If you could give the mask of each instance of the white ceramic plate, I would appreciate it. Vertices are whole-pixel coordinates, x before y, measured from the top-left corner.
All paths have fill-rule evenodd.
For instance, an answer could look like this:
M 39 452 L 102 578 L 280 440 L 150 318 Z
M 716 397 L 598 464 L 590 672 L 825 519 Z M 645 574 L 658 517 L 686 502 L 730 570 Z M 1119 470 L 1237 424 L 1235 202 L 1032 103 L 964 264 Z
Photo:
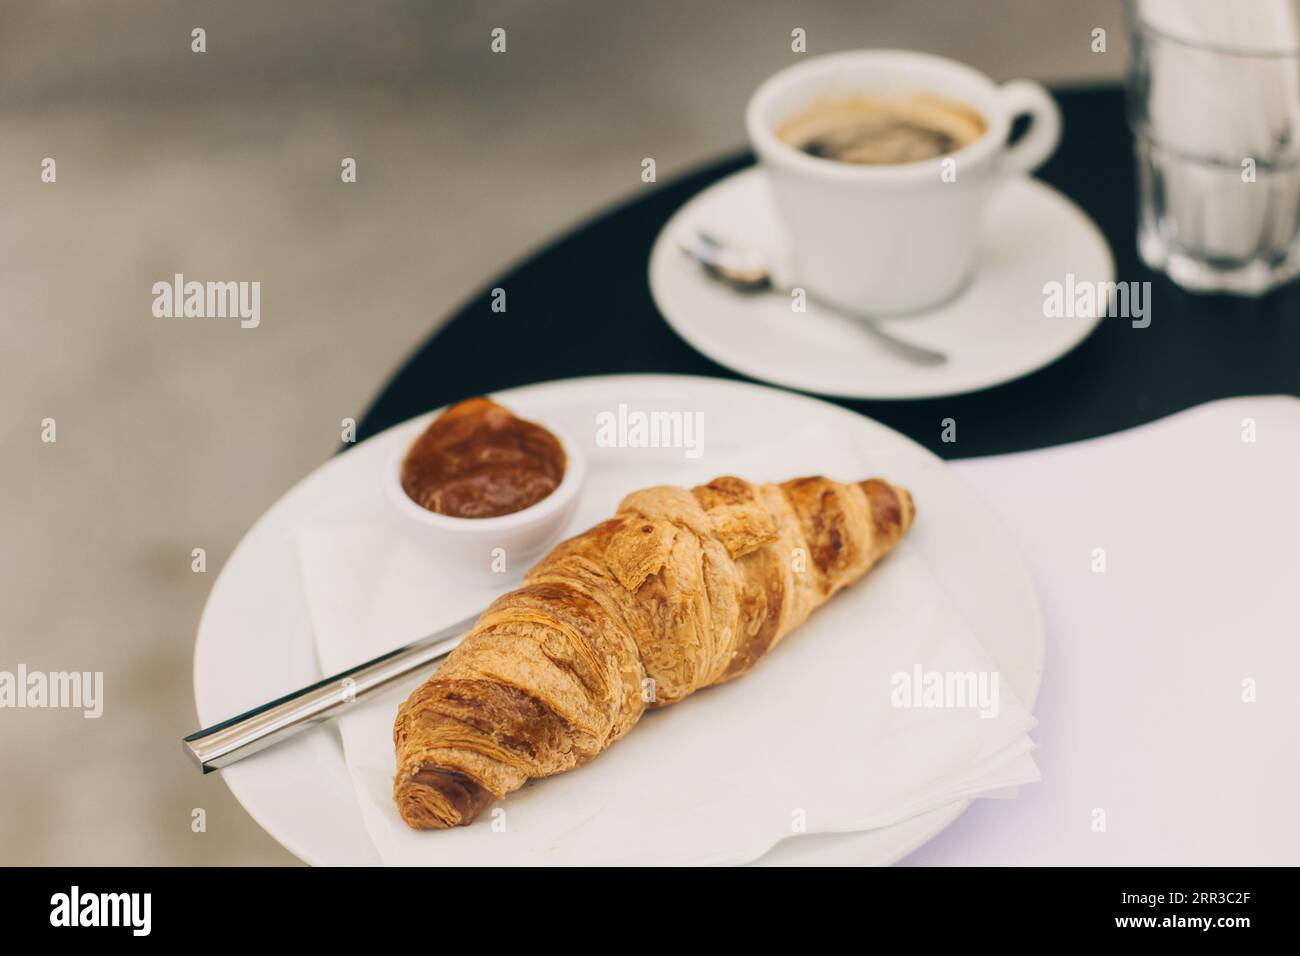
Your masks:
M 699 230 L 753 249 L 774 262 L 785 257 L 785 244 L 763 171 L 753 167 L 728 177 L 695 196 L 671 218 L 656 240 L 649 263 L 649 281 L 656 303 L 672 328 L 690 345 L 718 363 L 755 379 L 819 394 L 862 399 L 916 399 L 964 393 L 1014 380 L 1049 364 L 1079 345 L 1101 320 L 1095 312 L 1091 317 L 1049 318 L 1044 315 L 1044 284 L 1051 282 L 1111 282 L 1115 269 L 1106 241 L 1090 218 L 1062 194 L 1034 179 L 1011 178 L 992 198 L 985 217 L 981 254 L 976 275 L 956 297 L 931 311 L 887 320 L 883 326 L 900 336 L 947 353 L 950 361 L 936 368 L 913 365 L 882 348 L 856 321 L 808 302 L 806 313 L 793 312 L 788 294 L 738 294 L 706 276 L 681 250 L 682 239 Z
M 831 424 L 881 464 L 880 472 L 910 488 L 926 512 L 908 537 L 1024 703 L 1032 709 L 1040 680 L 1044 649 L 1042 619 L 1029 570 L 1007 532 L 984 502 L 934 455 L 892 430 L 846 410 L 809 398 L 750 384 L 682 376 L 611 376 L 554 382 L 502 392 L 495 396 L 520 414 L 555 422 L 579 433 L 592 410 L 614 408 L 620 403 L 675 403 L 703 412 L 713 433 L 738 446 L 764 440 L 781 429 L 820 421 Z M 227 562 L 213 588 L 199 626 L 194 675 L 199 719 L 206 726 L 321 678 L 300 585 L 294 530 L 322 504 L 356 492 L 360 476 L 372 474 L 375 461 L 387 460 L 418 424 L 408 421 L 331 460 L 292 489 L 254 525 Z M 254 818 L 297 857 L 316 865 L 366 865 L 380 862 L 364 826 L 336 731 L 321 727 L 221 771 L 232 791 Z M 855 834 L 818 834 L 785 840 L 759 862 L 889 864 L 922 844 L 958 816 L 967 804 L 957 803 L 891 827 Z M 630 490 L 645 482 L 625 456 L 593 457 L 589 480 L 606 468 Z

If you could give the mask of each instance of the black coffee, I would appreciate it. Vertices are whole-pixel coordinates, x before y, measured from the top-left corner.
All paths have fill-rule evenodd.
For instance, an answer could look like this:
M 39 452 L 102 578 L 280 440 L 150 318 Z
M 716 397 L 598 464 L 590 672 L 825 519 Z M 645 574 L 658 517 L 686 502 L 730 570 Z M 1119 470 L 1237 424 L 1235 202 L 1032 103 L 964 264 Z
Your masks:
M 986 130 L 987 126 L 980 114 L 966 105 L 925 93 L 912 93 L 886 98 L 859 96 L 823 99 L 782 122 L 775 131 L 780 139 L 815 157 L 856 164 L 895 164 L 921 161 L 954 152 L 977 140 Z

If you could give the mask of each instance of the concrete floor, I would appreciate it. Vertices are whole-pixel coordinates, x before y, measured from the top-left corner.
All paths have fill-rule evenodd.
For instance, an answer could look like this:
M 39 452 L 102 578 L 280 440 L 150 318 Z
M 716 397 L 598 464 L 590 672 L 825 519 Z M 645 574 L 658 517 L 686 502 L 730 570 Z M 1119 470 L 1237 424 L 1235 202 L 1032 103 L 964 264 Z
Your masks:
M 0 472 L 9 509 L 0 541 L 0 669 L 104 671 L 106 711 L 99 721 L 61 710 L 0 710 L 0 864 L 281 864 L 295 862 L 241 810 L 217 776 L 201 777 L 181 756 L 178 739 L 196 726 L 190 671 L 194 629 L 212 580 L 246 529 L 277 497 L 334 451 L 341 417 L 360 414 L 384 378 L 448 311 L 504 267 L 594 211 L 640 191 L 640 159 L 655 156 L 661 180 L 742 144 L 741 106 L 760 79 L 791 61 L 789 31 L 807 29 L 810 54 L 866 46 L 919 48 L 964 59 L 1003 80 L 1018 76 L 1068 83 L 1120 77 L 1125 60 L 1121 0 L 905 0 L 624 4 L 567 1 L 457 4 L 155 0 L 113 5 L 9 0 L 0 40 L 0 438 L 8 452 Z M 172 275 L 262 281 L 262 325 L 153 319 L 151 284 Z M 489 54 L 489 30 L 507 28 L 508 53 Z M 358 183 L 340 183 L 340 159 L 357 158 Z M 190 52 L 192 27 L 207 29 L 207 54 Z M 1090 52 L 1093 28 L 1108 30 L 1109 53 Z M 191 573 L 191 549 L 207 549 L 208 573 Z M 57 183 L 40 182 L 42 158 L 57 160 Z M 190 832 L 194 807 L 207 810 L 207 833 Z M 41 421 L 57 420 L 57 443 L 40 441 Z

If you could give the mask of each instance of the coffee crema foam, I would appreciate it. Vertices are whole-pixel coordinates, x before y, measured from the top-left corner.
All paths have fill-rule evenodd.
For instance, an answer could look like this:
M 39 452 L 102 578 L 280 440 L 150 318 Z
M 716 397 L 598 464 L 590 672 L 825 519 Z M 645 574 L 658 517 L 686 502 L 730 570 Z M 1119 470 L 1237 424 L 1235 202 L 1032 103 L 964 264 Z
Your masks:
M 779 139 L 812 156 L 843 162 L 868 165 L 909 163 L 933 158 L 957 151 L 979 139 L 988 127 L 981 115 L 971 107 L 927 92 L 919 91 L 886 97 L 863 95 L 823 98 L 783 121 L 774 131 Z

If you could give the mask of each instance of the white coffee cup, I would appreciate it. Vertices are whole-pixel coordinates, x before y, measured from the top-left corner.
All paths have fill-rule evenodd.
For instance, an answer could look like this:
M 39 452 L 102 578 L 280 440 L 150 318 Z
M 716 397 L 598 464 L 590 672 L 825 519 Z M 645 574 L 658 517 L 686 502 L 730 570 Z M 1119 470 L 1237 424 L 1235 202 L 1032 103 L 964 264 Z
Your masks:
M 790 284 L 843 309 L 868 315 L 902 314 L 931 308 L 956 294 L 975 269 L 982 210 L 996 186 L 1008 176 L 1038 168 L 1054 150 L 1060 138 L 1060 113 L 1049 93 L 1039 84 L 1019 79 L 1000 85 L 972 68 L 946 58 L 912 51 L 870 50 L 832 54 L 808 60 L 771 76 L 753 95 L 746 110 L 747 134 L 768 174 L 775 203 L 788 231 L 790 263 L 780 271 Z M 780 123 L 823 97 L 927 92 L 975 108 L 988 126 L 981 138 L 948 155 L 910 163 L 862 165 L 815 157 L 779 139 L 774 131 Z M 1013 145 L 1006 144 L 1013 119 L 1023 114 L 1031 118 L 1027 132 Z

